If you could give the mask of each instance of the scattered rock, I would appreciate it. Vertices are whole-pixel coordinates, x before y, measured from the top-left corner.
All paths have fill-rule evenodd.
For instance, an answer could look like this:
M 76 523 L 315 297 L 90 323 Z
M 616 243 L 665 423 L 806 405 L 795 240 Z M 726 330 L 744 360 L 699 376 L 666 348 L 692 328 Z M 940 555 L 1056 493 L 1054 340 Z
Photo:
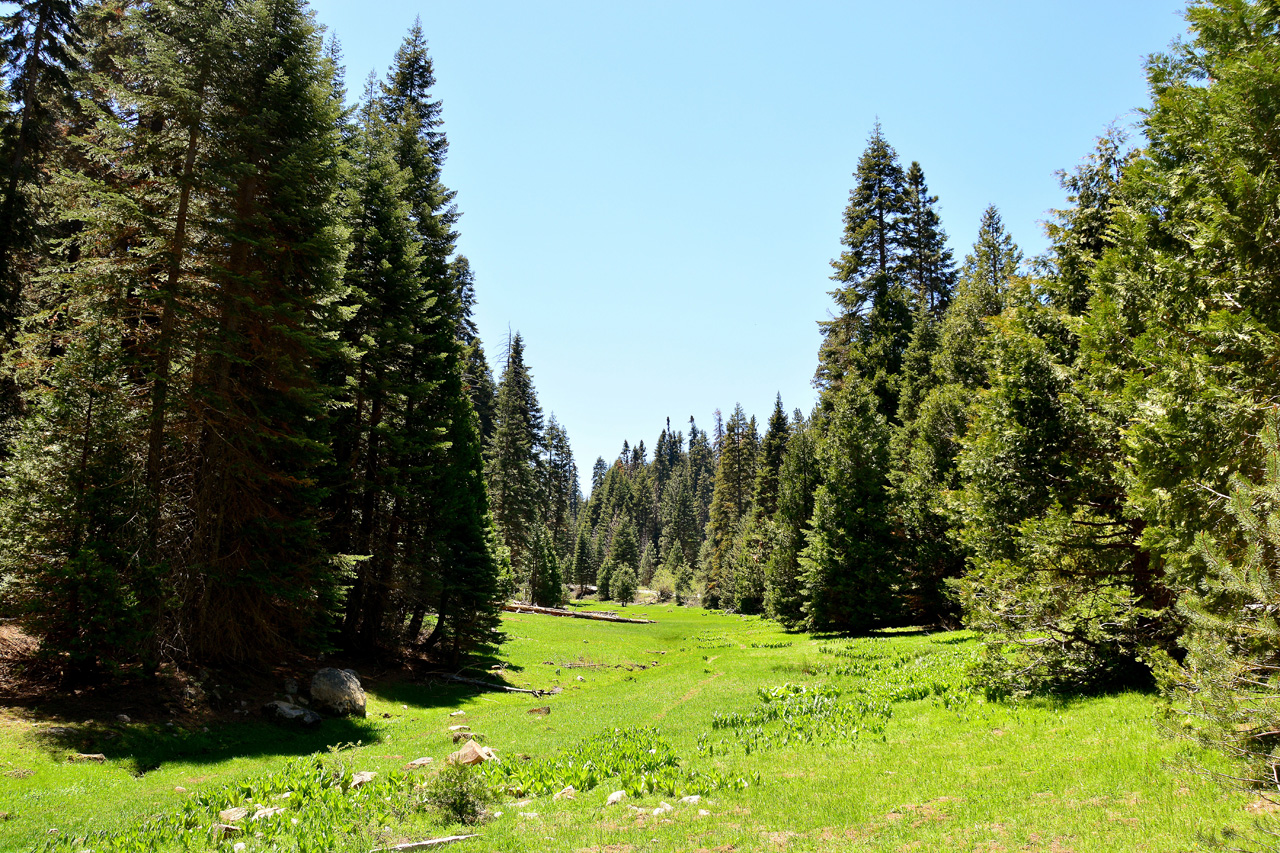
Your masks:
M 492 749 L 480 745 L 471 739 L 459 750 L 448 757 L 447 761 L 452 764 L 469 765 L 477 765 L 489 761 L 498 761 L 497 756 Z
M 576 680 L 579 682 L 585 682 L 585 678 L 584 677 L 579 675 L 580 676 L 576 676 Z
M 523 808 L 529 806 L 534 801 L 531 799 L 525 799 L 513 803 L 513 807 L 518 808 Z
M 103 754 L 94 754 L 76 753 L 71 758 L 72 761 L 83 762 L 87 761 L 101 763 L 106 761 L 106 756 Z
M 297 695 L 299 691 L 299 685 L 295 679 L 289 678 L 284 683 L 284 692 L 286 695 L 293 696 Z
M 256 811 L 250 821 L 257 821 L 268 818 L 284 813 L 286 809 L 279 807 L 271 807 L 267 808 L 261 808 Z
M 313 726 L 318 724 L 324 719 L 321 715 L 312 710 L 281 700 L 276 700 L 263 705 L 263 712 L 270 720 L 307 726 Z
M 274 795 L 270 798 L 275 801 L 288 799 L 293 796 L 293 791 L 287 791 L 280 794 Z
M 131 723 L 131 718 L 126 714 L 120 713 L 122 714 L 117 714 L 115 718 L 118 722 L 126 724 Z
M 687 804 L 695 804 L 699 803 L 701 799 L 701 795 L 689 795 L 691 796 L 686 796 L 680 799 L 679 802 Z
M 550 691 L 552 695 L 558 695 L 563 692 L 563 688 L 559 686 L 555 686 Z
M 458 711 L 452 712 L 448 715 L 451 717 L 463 716 L 467 712 L 460 710 Z
M 361 771 L 354 774 L 350 786 L 351 789 L 356 789 L 372 781 L 378 774 L 374 771 Z
M 698 815 L 702 817 L 710 816 L 711 813 L 707 810 L 703 809 L 699 809 Z
M 234 823 L 243 820 L 248 814 L 248 809 L 244 807 L 233 807 L 219 812 L 219 819 L 227 823 Z
M 530 709 L 526 712 L 529 714 L 541 716 L 546 716 L 550 714 L 551 710 L 550 706 L 544 706 L 537 708 Z
M 358 677 L 351 671 L 332 668 L 323 668 L 313 676 L 310 686 L 310 701 L 318 710 L 338 716 L 366 716 L 366 698 Z
M 540 815 L 536 812 L 519 812 L 519 817 L 529 819 L 536 818 Z
M 662 800 L 657 808 L 653 809 L 652 815 L 657 816 L 674 811 L 674 807 Z
M 174 791 L 177 793 L 186 793 L 187 789 L 182 786 L 175 786 Z
M 469 732 L 462 731 L 458 732 L 453 732 L 452 739 L 453 743 L 456 744 L 462 741 L 470 741 L 476 739 L 476 736 Z
M 408 770 L 424 767 L 434 762 L 434 759 L 430 757 L 421 757 L 406 764 L 403 769 Z
M 553 795 L 553 801 L 557 801 L 563 799 L 572 800 L 576 800 L 576 791 L 574 787 L 570 785 Z
M 233 848 L 234 853 L 242 853 L 246 848 L 246 844 L 243 842 L 234 843 Z
M 451 732 L 467 731 L 471 730 L 469 726 L 465 725 L 456 725 L 448 727 Z
M 605 805 L 610 806 L 621 803 L 623 799 L 625 799 L 627 795 L 625 791 L 616 791 L 608 796 Z
M 73 728 L 62 726 L 53 726 L 48 729 L 49 734 L 59 737 L 68 737 L 73 736 L 77 733 Z

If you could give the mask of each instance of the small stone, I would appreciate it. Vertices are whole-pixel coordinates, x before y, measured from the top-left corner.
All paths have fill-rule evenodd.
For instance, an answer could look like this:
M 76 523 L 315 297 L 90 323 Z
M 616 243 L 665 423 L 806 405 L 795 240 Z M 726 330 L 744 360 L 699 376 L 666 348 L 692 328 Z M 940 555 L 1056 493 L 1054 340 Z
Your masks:
M 664 801 L 663 800 L 658 807 L 654 809 L 652 813 L 655 817 L 664 814 L 674 811 L 674 807 Z
M 274 795 L 271 799 L 276 801 L 281 800 L 285 800 L 290 798 L 294 795 L 292 791 L 287 791 L 280 794 Z
M 572 800 L 576 799 L 576 789 L 570 785 L 553 795 L 553 801 L 557 801 L 563 799 Z
M 584 677 L 579 675 L 580 676 L 576 676 L 576 680 L 579 682 L 585 682 L 585 678 Z
M 536 812 L 520 812 L 519 815 L 520 817 L 529 819 L 536 818 L 540 815 Z
M 213 825 L 212 829 L 214 836 L 225 837 L 234 836 L 242 831 L 239 826 L 218 823 Z
M 298 683 L 295 679 L 289 678 L 284 683 L 284 691 L 286 695 L 295 696 L 299 691 L 299 687 Z
M 462 748 L 448 757 L 447 761 L 451 763 L 471 766 L 481 764 L 487 761 L 498 761 L 497 754 L 491 749 L 480 745 L 473 740 L 469 740 Z
M 623 799 L 625 799 L 627 795 L 625 791 L 616 791 L 608 796 L 605 805 L 610 806 L 621 803 Z
M 242 853 L 246 848 L 246 844 L 243 842 L 239 842 L 233 845 L 233 849 L 234 853 Z
M 103 754 L 91 754 L 77 753 L 73 755 L 71 760 L 79 762 L 92 762 L 101 763 L 106 761 L 106 756 Z
M 351 789 L 358 788 L 372 781 L 377 776 L 377 772 L 371 771 L 362 771 L 354 774 L 350 786 Z
M 452 742 L 456 744 L 463 741 L 472 741 L 476 736 L 469 732 L 454 732 L 452 735 Z
M 546 716 L 550 714 L 551 710 L 550 706 L 544 706 L 537 708 L 530 709 L 526 712 L 529 714 L 541 716 Z
M 268 808 L 261 808 L 256 811 L 250 821 L 256 821 L 268 818 L 285 812 L 286 810 L 281 807 L 272 807 Z
M 233 807 L 219 812 L 219 819 L 228 823 L 232 823 L 243 820 L 248 814 L 248 809 L 244 807 Z
M 175 786 L 174 791 L 177 793 L 187 793 L 187 788 L 180 786 Z
M 519 808 L 523 808 L 528 806 L 532 803 L 532 799 L 526 799 L 513 803 L 513 807 Z
M 703 809 L 699 809 L 698 815 L 702 817 L 710 816 L 711 813 L 707 810 Z
M 701 795 L 690 795 L 680 799 L 679 802 L 687 804 L 695 804 L 699 803 L 701 799 Z
M 126 714 L 121 713 L 116 715 L 116 720 L 121 723 L 127 724 L 131 722 L 131 718 Z
M 453 732 L 466 731 L 471 731 L 470 727 L 466 725 L 455 725 L 449 727 L 449 731 Z
M 263 713 L 270 719 L 277 722 L 291 723 L 306 726 L 313 726 L 319 724 L 323 719 L 319 714 L 312 710 L 280 700 L 276 700 L 266 704 L 263 708 Z
M 424 767 L 434 762 L 434 759 L 430 757 L 421 757 L 406 764 L 403 769 L 408 770 Z
M 458 711 L 452 712 L 448 715 L 451 717 L 463 716 L 467 712 L 460 710 Z

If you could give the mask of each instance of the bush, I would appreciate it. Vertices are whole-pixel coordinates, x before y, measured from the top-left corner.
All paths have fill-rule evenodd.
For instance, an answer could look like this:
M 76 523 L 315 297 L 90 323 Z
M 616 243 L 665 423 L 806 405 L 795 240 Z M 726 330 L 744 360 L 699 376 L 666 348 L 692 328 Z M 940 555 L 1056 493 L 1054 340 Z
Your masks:
M 635 597 L 638 585 L 638 580 L 635 569 L 627 565 L 623 565 L 616 568 L 611 578 L 609 591 L 611 599 L 625 605 L 633 601 Z
M 656 572 L 651 580 L 650 586 L 657 594 L 658 601 L 663 602 L 669 601 L 673 599 L 675 595 L 676 580 L 672 573 L 664 566 Z
M 484 777 L 469 766 L 449 764 L 422 788 L 422 801 L 439 812 L 446 819 L 467 825 L 479 823 L 487 813 L 487 806 L 496 798 Z

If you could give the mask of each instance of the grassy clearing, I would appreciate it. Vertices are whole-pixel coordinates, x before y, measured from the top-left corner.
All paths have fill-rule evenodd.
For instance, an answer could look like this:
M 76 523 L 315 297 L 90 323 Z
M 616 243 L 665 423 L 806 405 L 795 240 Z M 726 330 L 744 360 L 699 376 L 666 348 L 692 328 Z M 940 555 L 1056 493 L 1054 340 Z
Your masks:
M 658 622 L 634 626 L 508 613 L 502 669 L 493 674 L 516 686 L 563 690 L 553 697 L 481 694 L 453 686 L 397 684 L 370 692 L 368 721 L 326 721 L 318 732 L 303 734 L 252 721 L 204 733 L 138 725 L 76 726 L 60 734 L 11 715 L 0 728 L 0 813 L 0 850 L 129 850 L 261 850 L 369 850 L 377 845 L 464 832 L 482 833 L 452 849 L 520 851 L 855 850 L 937 850 L 1176 851 L 1193 849 L 1199 834 L 1249 823 L 1246 800 L 1169 767 L 1188 748 L 1160 736 L 1154 697 L 1130 694 L 1067 702 L 990 702 L 967 686 L 962 673 L 976 651 L 970 634 L 901 633 L 850 640 L 787 635 L 763 620 L 669 607 L 628 608 Z M 426 801 L 419 783 L 434 771 L 400 769 L 422 755 L 441 760 L 455 748 L 449 726 L 468 724 L 504 761 L 484 774 L 500 794 L 495 817 L 476 828 L 449 825 Z M 209 829 L 219 810 L 236 807 L 280 809 L 237 837 L 213 839 Z M 103 752 L 106 764 L 69 762 L 71 751 Z M 115 849 L 103 838 L 81 840 L 89 830 L 119 832 Z M 574 800 L 549 796 L 569 783 L 579 790 Z M 358 771 L 377 771 L 374 781 L 352 787 Z M 630 793 L 620 806 L 603 805 L 617 789 Z M 654 815 L 664 801 L 674 810 Z

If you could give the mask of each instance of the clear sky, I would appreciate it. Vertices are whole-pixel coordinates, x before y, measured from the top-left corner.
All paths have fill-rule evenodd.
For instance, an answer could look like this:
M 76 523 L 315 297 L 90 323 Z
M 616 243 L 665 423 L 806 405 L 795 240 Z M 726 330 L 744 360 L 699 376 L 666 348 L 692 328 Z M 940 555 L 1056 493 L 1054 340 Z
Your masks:
M 764 422 L 779 391 L 787 410 L 812 407 L 819 320 L 829 315 L 830 260 L 839 254 L 842 216 L 856 163 L 876 118 L 904 163 L 921 162 L 958 260 L 972 244 L 982 210 L 993 202 L 1028 257 L 1045 249 L 1040 222 L 1065 200 L 1054 173 L 1078 164 L 1110 122 L 1131 125 L 1147 99 L 1142 60 L 1185 32 L 1182 0 L 930 0 L 766 3 L 745 1 L 537 2 L 519 0 L 311 0 L 320 21 L 337 33 L 345 52 L 350 90 L 358 95 L 369 72 L 383 73 L 407 29 L 419 15 L 432 52 L 450 147 L 444 180 L 458 192 L 460 247 L 477 273 L 477 322 L 497 375 L 508 329 L 521 333 L 542 406 L 566 427 L 585 482 L 596 457 L 616 458 L 624 439 L 652 446 L 667 417 L 683 431 L 691 414 L 704 429 L 738 402 Z

